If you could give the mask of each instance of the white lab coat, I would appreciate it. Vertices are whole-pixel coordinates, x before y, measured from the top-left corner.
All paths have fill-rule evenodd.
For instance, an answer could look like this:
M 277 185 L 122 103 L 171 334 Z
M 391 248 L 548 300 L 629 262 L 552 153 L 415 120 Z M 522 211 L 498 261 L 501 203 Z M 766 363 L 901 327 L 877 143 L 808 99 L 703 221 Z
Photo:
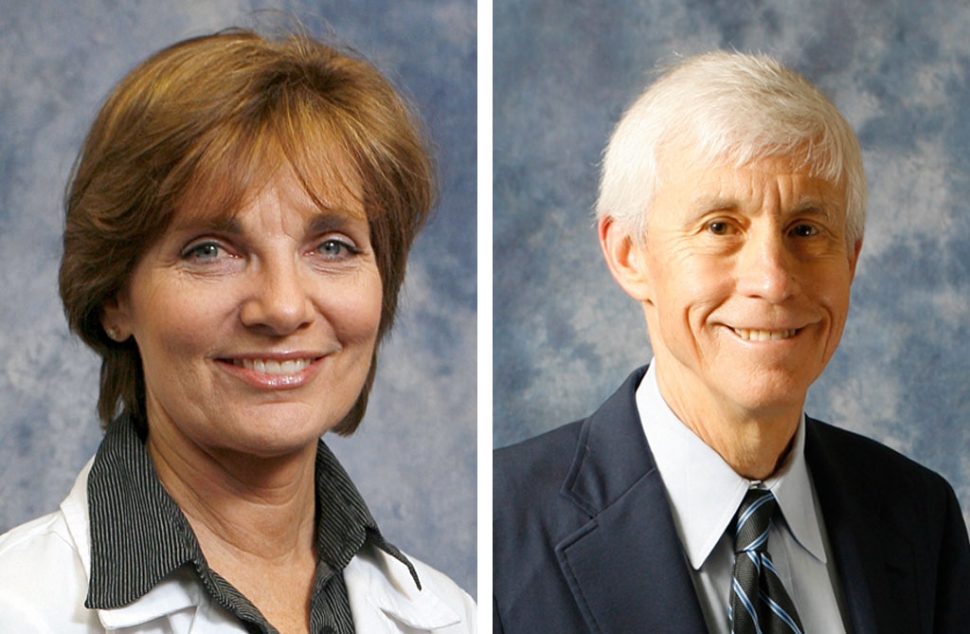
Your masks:
M 211 599 L 192 572 L 183 569 L 168 577 L 133 604 L 110 610 L 89 610 L 84 607 L 90 569 L 90 544 L 87 490 L 87 477 L 93 460 L 84 468 L 58 511 L 23 525 L 0 536 L 0 632 L 40 634 L 89 634 L 107 632 L 149 634 L 216 634 L 246 632 L 239 622 Z M 355 556 L 343 571 L 356 630 L 365 634 L 433 632 L 437 634 L 462 634 L 475 631 L 476 608 L 472 599 L 445 575 L 409 556 L 423 585 L 419 592 L 406 565 L 375 547 Z

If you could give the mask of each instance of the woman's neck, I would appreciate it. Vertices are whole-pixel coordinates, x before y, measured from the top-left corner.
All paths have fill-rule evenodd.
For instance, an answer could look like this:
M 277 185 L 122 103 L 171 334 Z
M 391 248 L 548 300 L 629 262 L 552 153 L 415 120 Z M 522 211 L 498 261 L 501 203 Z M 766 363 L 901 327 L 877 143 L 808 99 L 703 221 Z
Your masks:
M 184 513 L 195 534 L 209 567 L 246 596 L 281 634 L 308 632 L 311 589 L 316 569 L 315 530 L 315 468 L 316 446 L 312 445 L 287 456 L 264 458 L 230 452 L 205 451 L 178 434 L 150 433 L 146 445 L 161 482 Z
M 177 434 L 149 434 L 146 445 L 161 482 L 186 516 L 209 562 L 217 552 L 225 550 L 240 558 L 273 561 L 312 552 L 315 526 L 315 446 L 308 446 L 295 453 L 280 457 L 264 458 L 231 452 L 206 450 Z

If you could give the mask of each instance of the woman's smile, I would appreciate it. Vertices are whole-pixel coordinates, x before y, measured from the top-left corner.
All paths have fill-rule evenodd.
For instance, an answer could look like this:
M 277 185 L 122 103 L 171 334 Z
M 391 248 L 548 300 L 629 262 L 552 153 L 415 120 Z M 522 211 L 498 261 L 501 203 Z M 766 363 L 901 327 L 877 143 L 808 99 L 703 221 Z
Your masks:
M 320 366 L 330 354 L 318 354 L 298 353 L 296 354 L 235 357 L 215 359 L 223 369 L 236 378 L 255 388 L 272 390 L 300 388 L 310 383 L 317 376 Z
M 245 452 L 291 452 L 311 444 L 343 420 L 361 393 L 373 359 L 381 313 L 382 286 L 363 208 L 353 195 L 334 194 L 323 209 L 310 198 L 295 177 L 284 172 L 256 192 L 228 219 L 178 214 L 166 233 L 135 268 L 128 289 L 114 310 L 115 323 L 135 337 L 144 367 L 149 436 L 174 433 L 188 442 L 213 449 L 213 444 Z
M 312 363 L 316 359 L 310 358 L 299 358 L 292 360 L 278 361 L 271 359 L 235 359 L 231 362 L 237 366 L 262 374 L 285 375 L 293 375 L 300 372 Z

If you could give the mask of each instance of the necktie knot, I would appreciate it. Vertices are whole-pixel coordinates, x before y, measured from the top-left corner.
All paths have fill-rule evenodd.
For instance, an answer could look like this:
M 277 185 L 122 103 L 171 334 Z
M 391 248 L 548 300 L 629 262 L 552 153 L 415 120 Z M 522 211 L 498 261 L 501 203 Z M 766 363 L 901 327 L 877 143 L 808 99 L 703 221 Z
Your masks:
M 735 544 L 735 554 L 748 551 L 763 552 L 767 549 L 768 531 L 777 503 L 772 493 L 765 489 L 750 489 L 739 507 L 735 520 L 736 539 Z

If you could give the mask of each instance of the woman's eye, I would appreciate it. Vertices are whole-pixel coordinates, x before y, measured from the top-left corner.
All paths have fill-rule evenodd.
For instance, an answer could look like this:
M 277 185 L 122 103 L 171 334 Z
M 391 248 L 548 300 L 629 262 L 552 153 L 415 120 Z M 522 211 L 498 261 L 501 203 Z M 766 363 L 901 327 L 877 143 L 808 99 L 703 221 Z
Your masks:
M 183 259 L 190 259 L 202 261 L 217 259 L 221 250 L 218 244 L 210 242 L 206 242 L 189 247 L 182 255 Z
M 359 249 L 348 241 L 334 238 L 330 238 L 321 242 L 317 249 L 318 253 L 330 259 L 340 259 L 360 252 Z

